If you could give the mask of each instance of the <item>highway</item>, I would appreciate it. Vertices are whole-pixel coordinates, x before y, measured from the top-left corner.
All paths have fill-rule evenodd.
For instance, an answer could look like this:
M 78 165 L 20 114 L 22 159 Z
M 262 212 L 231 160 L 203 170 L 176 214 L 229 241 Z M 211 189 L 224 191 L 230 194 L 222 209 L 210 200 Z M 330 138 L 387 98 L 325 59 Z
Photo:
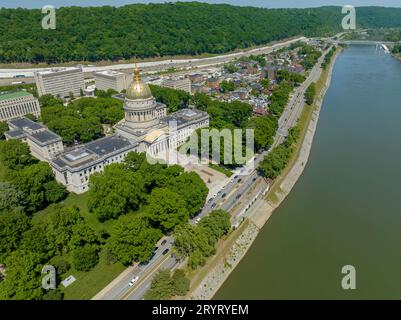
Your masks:
M 164 237 L 157 243 L 157 248 L 154 252 L 154 255 L 151 259 L 148 264 L 140 264 L 136 266 L 132 272 L 130 272 L 123 277 L 104 295 L 99 299 L 104 300 L 108 300 L 123 299 L 131 292 L 135 290 L 135 296 L 140 295 L 138 294 L 144 290 L 137 290 L 139 289 L 143 289 L 143 282 L 151 276 L 161 267 L 170 267 L 177 262 L 171 254 L 171 247 L 172 249 L 173 238 L 169 237 Z M 138 275 L 138 280 L 131 288 L 129 285 L 130 281 L 136 277 Z M 162 254 L 166 249 L 170 249 L 167 254 Z M 167 243 L 162 244 L 164 240 Z M 147 282 L 146 285 L 147 285 L 151 282 Z M 146 292 L 146 290 L 142 293 Z
M 290 128 L 295 126 L 305 103 L 304 98 L 305 91 L 311 83 L 317 81 L 321 72 L 321 65 L 325 55 L 329 49 L 319 58 L 317 63 L 310 72 L 306 80 L 300 86 L 295 88 L 291 98 L 279 120 L 279 126 L 273 143 L 269 150 L 265 150 L 255 155 L 253 162 L 243 168 L 240 174 L 236 175 L 215 195 L 207 201 L 201 213 L 189 222 L 196 225 L 196 220 L 205 216 L 215 209 L 222 209 L 228 211 L 233 208 L 235 204 L 242 195 L 246 194 L 257 179 L 263 179 L 258 174 L 256 169 L 258 165 L 273 148 L 283 142 Z M 124 277 L 110 290 L 100 299 L 111 300 L 138 300 L 143 299 L 143 296 L 150 286 L 153 275 L 159 270 L 166 269 L 174 269 L 179 263 L 172 254 L 173 240 L 171 237 L 163 237 L 159 242 L 154 256 L 147 265 L 139 266 L 135 268 L 133 272 Z M 127 284 L 136 276 L 140 277 L 132 288 Z M 163 246 L 159 244 L 166 239 L 167 243 Z M 167 254 L 163 255 L 163 250 L 170 249 Z M 235 221 L 235 216 L 232 220 Z
M 186 59 L 173 59 L 157 61 L 143 62 L 138 63 L 138 67 L 142 69 L 143 72 L 154 72 L 166 70 L 170 68 L 182 69 L 191 68 L 208 67 L 223 64 L 233 60 L 244 56 L 264 54 L 286 47 L 293 43 L 300 41 L 305 41 L 308 39 L 304 37 L 298 37 L 293 39 L 277 43 L 267 46 L 259 48 L 206 58 Z M 9 79 L 13 81 L 25 81 L 29 79 L 31 82 L 34 72 L 41 71 L 50 70 L 51 66 L 46 68 L 30 68 L 18 69 L 4 68 L 0 69 L 0 79 Z M 103 66 L 87 65 L 81 65 L 84 73 L 88 76 L 94 72 L 106 70 L 132 70 L 134 67 L 134 63 L 130 63 L 126 64 L 116 64 Z M 16 78 L 16 76 L 23 76 L 20 78 Z

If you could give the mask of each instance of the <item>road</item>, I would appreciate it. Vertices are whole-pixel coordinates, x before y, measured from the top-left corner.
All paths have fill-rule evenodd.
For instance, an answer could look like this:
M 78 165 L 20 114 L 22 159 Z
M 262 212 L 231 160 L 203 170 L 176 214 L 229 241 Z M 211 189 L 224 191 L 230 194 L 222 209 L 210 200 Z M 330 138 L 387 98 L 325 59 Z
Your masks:
M 153 275 L 155 271 L 162 267 L 170 267 L 171 262 L 166 264 L 167 260 L 171 260 L 176 263 L 175 259 L 170 255 L 173 241 L 173 238 L 169 237 L 164 237 L 157 243 L 157 248 L 154 252 L 154 255 L 151 259 L 148 264 L 144 265 L 139 264 L 135 267 L 133 271 L 127 274 L 118 281 L 105 295 L 101 297 L 101 300 L 105 300 L 124 299 L 129 292 L 142 288 L 143 283 L 148 277 Z M 139 277 L 137 282 L 131 288 L 129 285 L 130 281 L 137 276 Z M 167 254 L 162 254 L 166 249 L 170 249 Z M 162 242 L 166 241 L 166 243 Z
M 197 220 L 205 216 L 215 209 L 222 209 L 228 211 L 231 209 L 242 195 L 246 194 L 257 179 L 261 179 L 256 169 L 258 165 L 273 148 L 283 142 L 290 128 L 295 126 L 304 105 L 304 95 L 307 88 L 312 82 L 316 82 L 320 75 L 321 67 L 326 51 L 318 61 L 314 68 L 310 72 L 306 80 L 299 87 L 295 88 L 291 98 L 279 120 L 279 126 L 273 144 L 269 149 L 255 155 L 253 162 L 243 168 L 241 172 L 233 177 L 218 193 L 208 200 L 200 214 L 189 222 L 193 225 L 197 223 Z M 166 269 L 172 269 L 178 265 L 178 261 L 171 254 L 173 243 L 172 237 L 164 237 L 159 243 L 154 256 L 148 264 L 144 266 L 138 266 L 133 273 L 128 274 L 105 295 L 102 299 L 111 300 L 115 299 L 130 300 L 141 300 L 143 296 L 150 286 L 153 275 L 159 270 Z M 128 283 L 136 276 L 139 276 L 139 280 L 133 287 L 129 287 Z M 164 246 L 159 245 L 162 240 L 168 240 Z M 170 253 L 163 255 L 162 252 L 168 248 Z

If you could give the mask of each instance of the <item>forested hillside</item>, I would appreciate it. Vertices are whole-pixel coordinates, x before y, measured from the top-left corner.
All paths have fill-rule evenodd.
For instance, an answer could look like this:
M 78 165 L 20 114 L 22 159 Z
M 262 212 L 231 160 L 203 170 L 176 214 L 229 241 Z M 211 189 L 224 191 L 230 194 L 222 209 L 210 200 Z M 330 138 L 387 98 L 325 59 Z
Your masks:
M 190 3 L 140 4 L 129 5 L 117 8 L 109 6 L 99 7 L 66 7 L 57 10 L 57 30 L 42 30 L 41 21 L 44 16 L 39 10 L 17 9 L 0 9 L 0 62 L 50 62 L 118 60 L 136 57 L 151 57 L 182 54 L 221 53 L 236 49 L 262 44 L 296 35 L 317 36 L 331 34 L 339 31 L 342 18 L 340 7 L 326 7 L 310 9 L 266 9 L 225 5 L 214 5 L 194 2 Z M 401 26 L 401 9 L 373 8 L 359 8 L 357 12 L 358 24 L 363 27 L 394 27 Z

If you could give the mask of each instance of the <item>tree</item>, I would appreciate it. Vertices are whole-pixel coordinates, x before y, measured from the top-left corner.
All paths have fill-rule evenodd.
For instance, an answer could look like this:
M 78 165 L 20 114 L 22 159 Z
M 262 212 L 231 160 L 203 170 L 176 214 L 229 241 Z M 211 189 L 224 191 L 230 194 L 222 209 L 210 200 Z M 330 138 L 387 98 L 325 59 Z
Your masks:
M 41 278 L 42 263 L 44 262 L 38 254 L 32 252 L 20 250 L 15 250 L 6 260 L 7 271 L 5 280 L 0 282 L 0 300 L 6 300 L 10 299 L 17 300 L 37 300 L 42 297 Z
M 233 81 L 231 81 L 223 80 L 220 84 L 220 91 L 224 93 L 232 91 L 236 90 L 235 89 L 235 85 Z
M 56 248 L 54 244 L 48 237 L 46 227 L 42 225 L 34 225 L 31 229 L 24 232 L 22 238 L 19 248 L 29 252 L 32 252 L 40 256 L 43 261 L 49 260 L 56 252 Z
M 275 134 L 278 127 L 278 122 L 276 118 L 271 116 L 263 116 L 259 117 L 253 117 L 249 119 L 245 128 L 254 129 L 254 139 L 255 147 L 256 151 L 258 151 L 265 148 L 273 143 L 273 139 Z
M 93 229 L 86 225 L 84 221 L 79 221 L 79 222 L 72 226 L 72 234 L 69 243 L 69 248 L 72 250 L 81 247 L 85 246 L 86 244 L 90 244 L 95 245 L 99 244 L 99 239 L 97 235 L 93 230 Z
M 56 270 L 57 276 L 59 277 L 69 271 L 71 266 L 70 263 L 61 257 L 60 256 L 56 256 L 52 258 L 50 264 L 54 266 Z
M 5 137 L 4 133 L 9 130 L 9 128 L 7 122 L 3 121 L 1 121 L 0 124 L 0 140 L 4 140 L 5 138 Z
M 38 118 L 34 115 L 30 113 L 28 114 L 26 114 L 25 117 L 34 122 L 37 122 L 38 120 Z
M 308 87 L 306 91 L 305 92 L 305 100 L 308 105 L 312 105 L 314 103 L 316 92 L 316 85 L 315 83 L 311 83 Z
M 145 262 L 149 260 L 155 247 L 155 245 L 162 235 L 161 231 L 152 227 L 144 216 L 140 215 L 129 215 L 125 216 L 121 216 L 115 224 L 108 243 L 108 247 L 115 258 L 123 264 L 128 265 L 135 261 Z
M 42 109 L 41 119 L 50 129 L 58 134 L 63 138 L 63 142 L 68 145 L 72 145 L 76 142 L 88 142 L 103 136 L 103 129 L 102 124 L 108 124 L 113 125 L 119 121 L 124 117 L 124 112 L 122 107 L 123 103 L 122 101 L 112 98 L 106 93 L 103 98 L 99 97 L 97 99 L 87 98 L 83 98 L 76 100 L 70 102 L 66 108 L 63 104 L 50 105 Z
M 47 218 L 47 231 L 48 235 L 51 240 L 55 245 L 57 249 L 60 254 L 65 253 L 69 251 L 69 247 L 68 245 L 72 237 L 73 233 L 73 226 L 84 221 L 77 208 L 70 208 L 62 207 L 57 205 L 53 206 Z
M 199 223 L 198 227 L 202 229 L 208 237 L 209 241 L 214 245 L 222 236 L 228 233 L 231 228 L 230 215 L 228 212 L 221 210 L 216 210 L 211 212 L 208 216 L 204 217 Z
M 174 230 L 174 239 L 175 251 L 179 259 L 184 259 L 188 256 L 188 266 L 193 269 L 200 265 L 204 264 L 207 257 L 214 253 L 214 247 L 211 245 L 207 236 L 200 228 L 192 226 L 188 224 L 184 224 L 182 225 L 178 225 Z
M 58 289 L 50 289 L 42 296 L 42 300 L 63 300 L 64 294 L 63 292 Z
M 292 91 L 294 88 L 293 84 L 287 81 L 282 81 L 276 88 L 272 94 L 270 98 L 271 104 L 270 102 L 269 109 L 276 117 L 280 117 L 283 111 L 289 100 L 289 96 Z
M 45 94 L 47 95 L 43 95 L 38 99 L 40 104 L 42 108 L 45 108 L 51 106 L 63 105 L 63 101 L 61 99 L 57 98 L 50 94 Z
M 186 207 L 189 213 L 190 217 L 194 216 L 203 208 L 206 198 L 208 194 L 208 188 L 198 174 L 191 172 L 185 172 L 170 181 L 169 185 L 170 189 L 180 195 L 186 202 Z
M 137 210 L 145 198 L 143 178 L 140 173 L 124 170 L 123 165 L 115 164 L 111 164 L 105 168 L 104 173 L 96 173 L 90 177 L 90 187 L 88 205 L 90 211 L 94 213 L 98 219 L 101 222 L 111 219 L 117 219 L 120 215 Z
M 233 63 L 229 63 L 224 65 L 224 70 L 229 73 L 234 73 L 238 71 L 238 69 Z
M 186 203 L 184 199 L 178 194 L 166 188 L 155 188 L 152 192 L 148 200 L 148 204 L 144 210 L 146 215 L 156 227 L 161 229 L 164 232 L 171 230 L 177 225 L 187 222 L 189 215 L 188 211 L 186 207 Z
M 9 169 L 15 170 L 19 170 L 26 166 L 30 165 L 38 161 L 31 156 L 29 148 L 27 144 L 20 142 L 22 141 L 11 139 L 13 140 L 3 141 L 0 142 L 0 160 L 1 164 L 5 166 Z
M 258 169 L 261 174 L 265 177 L 272 179 L 278 177 L 287 164 L 291 155 L 291 149 L 286 147 L 285 145 L 281 144 L 273 149 L 260 163 Z
M 173 4 L 154 4 L 150 6 L 139 4 L 129 5 L 116 8 L 105 7 L 97 8 L 64 7 L 59 9 L 64 28 L 53 30 L 54 34 L 50 40 L 46 31 L 36 24 L 38 13 L 34 10 L 5 9 L 0 12 L 0 19 L 2 27 L 0 39 L 3 52 L 0 56 L 0 63 L 22 62 L 55 64 L 76 61 L 118 61 L 123 59 L 156 57 L 178 55 L 198 55 L 205 53 L 219 54 L 251 46 L 264 44 L 286 38 L 290 38 L 301 34 L 307 37 L 319 37 L 332 35 L 341 31 L 340 21 L 343 17 L 336 7 L 279 9 L 270 10 L 263 8 L 241 7 L 195 3 L 178 2 Z M 361 29 L 383 27 L 399 28 L 401 24 L 401 10 L 393 8 L 375 8 L 363 7 L 358 10 L 358 25 Z M 85 26 L 79 23 L 82 16 L 87 17 Z M 91 37 L 87 37 L 87 30 L 92 30 Z M 141 39 L 139 33 L 147 36 Z M 20 26 L 24 23 L 22 33 Z M 31 43 L 31 39 L 37 40 Z
M 190 288 L 190 281 L 186 276 L 185 271 L 181 269 L 176 269 L 174 272 L 172 277 L 174 282 L 175 291 L 175 295 L 181 296 L 185 296 L 189 290 Z
M 170 270 L 166 269 L 158 272 L 153 279 L 151 285 L 150 289 L 145 295 L 145 299 L 150 300 L 167 300 L 171 298 L 175 293 L 176 289 L 174 284 L 174 280 L 170 277 Z
M 65 199 L 68 193 L 65 187 L 65 186 L 62 185 L 53 180 L 48 182 L 44 185 L 46 199 L 48 203 L 56 203 L 61 201 Z
M 124 162 L 124 166 L 125 168 L 133 171 L 137 171 L 143 169 L 143 165 L 146 166 L 146 161 L 147 161 L 145 153 L 131 152 L 129 152 L 125 158 Z
M 168 112 L 174 112 L 179 109 L 187 107 L 191 96 L 186 91 L 180 90 L 154 85 L 150 85 L 150 87 L 152 94 L 158 102 L 165 103 L 168 108 Z
M 227 212 L 220 210 L 214 211 L 208 216 L 202 219 L 197 226 L 192 226 L 188 224 L 178 225 L 174 230 L 173 236 L 174 236 L 175 253 L 179 259 L 184 259 L 188 256 L 188 266 L 193 269 L 194 269 L 206 262 L 206 258 L 215 253 L 215 246 L 218 240 L 231 229 L 230 216 Z
M 98 253 L 99 249 L 98 245 L 93 245 L 87 244 L 82 247 L 75 248 L 72 254 L 73 254 L 73 264 L 76 270 L 81 271 L 88 271 L 91 269 L 98 263 L 99 259 Z
M 264 89 L 268 89 L 270 85 L 270 80 L 266 78 L 262 79 L 261 78 L 260 84 L 262 85 Z
M 24 194 L 19 190 L 15 186 L 8 182 L 0 182 L 0 214 L 2 213 L 14 211 L 22 211 L 25 205 Z
M 45 189 L 48 187 L 47 183 L 54 180 L 54 175 L 50 167 L 46 162 L 40 162 L 35 164 L 25 167 L 19 171 L 13 171 L 10 175 L 10 181 L 24 194 L 26 203 L 26 210 L 31 213 L 36 212 L 44 208 L 48 203 L 47 196 L 50 191 Z
M 0 214 L 0 263 L 4 263 L 8 255 L 9 255 L 19 247 L 22 236 L 25 231 L 29 230 L 30 226 L 30 220 L 24 213 L 20 212 L 8 212 Z

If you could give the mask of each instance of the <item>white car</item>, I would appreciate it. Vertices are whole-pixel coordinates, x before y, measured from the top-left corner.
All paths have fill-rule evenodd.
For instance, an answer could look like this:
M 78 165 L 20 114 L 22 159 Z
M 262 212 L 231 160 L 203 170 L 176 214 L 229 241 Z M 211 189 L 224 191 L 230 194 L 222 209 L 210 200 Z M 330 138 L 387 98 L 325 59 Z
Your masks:
M 136 277 L 132 279 L 129 283 L 130 288 L 131 287 L 139 280 L 139 276 L 136 276 Z
M 201 218 L 197 218 L 195 221 L 195 224 L 198 224 L 200 222 Z

